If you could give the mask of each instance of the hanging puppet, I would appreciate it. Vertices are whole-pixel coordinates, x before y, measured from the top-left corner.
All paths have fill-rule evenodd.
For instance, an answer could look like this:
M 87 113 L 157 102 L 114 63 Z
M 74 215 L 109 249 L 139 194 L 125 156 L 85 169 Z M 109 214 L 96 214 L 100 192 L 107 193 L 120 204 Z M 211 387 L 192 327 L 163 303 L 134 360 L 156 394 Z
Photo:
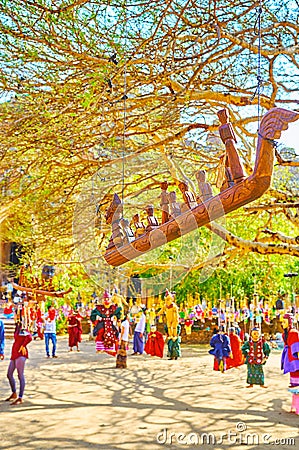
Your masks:
M 105 352 L 115 357 L 117 352 L 118 338 L 118 330 L 115 322 L 120 319 L 121 313 L 121 308 L 111 302 L 109 293 L 106 290 L 103 296 L 103 304 L 97 304 L 95 308 L 91 313 L 90 319 L 94 325 L 93 333 L 96 338 L 96 352 Z
M 210 354 L 214 355 L 214 365 L 213 369 L 216 371 L 219 371 L 223 373 L 226 369 L 226 362 L 231 353 L 231 349 L 229 340 L 228 336 L 224 334 L 224 327 L 220 326 L 218 330 L 215 330 L 215 334 L 212 337 L 210 341 L 210 346 L 212 347 L 209 351 Z
M 169 360 L 177 360 L 180 356 L 181 358 L 181 345 L 180 347 L 181 341 L 180 333 L 181 331 L 181 327 L 179 324 L 177 327 L 176 333 L 176 337 L 171 337 L 170 339 L 168 332 L 168 328 L 166 324 L 164 327 L 166 332 L 168 336 L 167 346 L 168 346 L 167 356 Z
M 264 384 L 264 373 L 263 368 L 268 358 L 271 351 L 270 346 L 260 334 L 260 329 L 256 327 L 252 328 L 249 340 L 244 343 L 242 347 L 242 352 L 245 357 L 245 362 L 247 365 L 247 378 L 248 388 L 252 388 L 254 384 L 260 385 L 262 387 L 266 387 Z
M 174 339 L 178 336 L 177 332 L 177 328 L 179 324 L 179 310 L 177 305 L 175 301 L 174 294 L 169 292 L 166 288 L 165 297 L 165 305 L 163 309 L 163 313 L 164 311 L 166 315 L 167 332 L 169 337 L 169 339 Z
M 294 318 L 292 314 L 286 313 L 283 317 L 282 324 L 284 331 L 283 337 L 284 343 L 284 347 L 282 355 L 281 363 L 281 367 L 284 373 L 290 373 L 290 387 L 299 387 L 299 333 L 297 329 L 293 327 L 293 322 Z
M 162 307 L 162 312 L 165 312 L 166 317 L 166 321 L 165 330 L 168 336 L 168 343 L 167 341 L 168 349 L 168 353 L 167 355 L 169 359 L 176 359 L 181 356 L 181 350 L 180 346 L 181 340 L 180 336 L 181 327 L 179 324 L 179 309 L 175 301 L 175 294 L 169 292 L 166 288 L 165 297 L 165 304 L 163 308 Z
M 157 356 L 161 358 L 163 357 L 164 345 L 164 339 L 162 334 L 158 330 L 157 332 L 156 326 L 151 326 L 151 330 L 148 336 L 144 349 L 146 353 L 152 356 Z
M 242 342 L 240 338 L 236 333 L 235 327 L 231 327 L 229 330 L 229 338 L 231 349 L 231 355 L 226 361 L 227 365 L 226 368 L 229 369 L 234 367 L 238 367 L 244 364 L 244 357 L 241 350 Z
M 76 348 L 79 353 L 79 344 L 82 340 L 82 327 L 81 323 L 82 317 L 78 311 L 76 309 L 74 312 L 72 309 L 67 319 L 68 325 L 69 344 L 70 352 L 73 350 L 73 347 L 77 347 Z
M 299 387 L 294 388 L 293 386 L 293 388 L 289 388 L 289 390 L 292 394 L 292 401 L 291 408 L 290 412 L 294 412 L 295 414 L 299 415 Z

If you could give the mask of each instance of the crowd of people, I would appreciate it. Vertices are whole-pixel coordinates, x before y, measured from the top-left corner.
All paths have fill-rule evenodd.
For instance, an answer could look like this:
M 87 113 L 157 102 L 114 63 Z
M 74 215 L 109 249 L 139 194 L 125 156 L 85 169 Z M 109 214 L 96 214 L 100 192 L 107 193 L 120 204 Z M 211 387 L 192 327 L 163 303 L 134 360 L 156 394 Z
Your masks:
M 38 305 L 32 302 L 24 307 L 24 301 L 17 303 L 8 302 L 3 309 L 3 318 L 15 321 L 14 339 L 12 346 L 10 360 L 7 372 L 7 376 L 11 390 L 11 395 L 5 400 L 11 402 L 11 405 L 18 405 L 23 403 L 23 397 L 25 386 L 25 378 L 24 373 L 26 360 L 28 359 L 28 352 L 27 345 L 34 339 L 42 339 L 45 343 L 46 358 L 57 358 L 56 350 L 57 346 L 56 327 L 56 322 L 59 314 L 59 310 L 55 308 L 53 304 L 48 305 L 45 312 L 42 304 Z M 79 352 L 79 344 L 82 339 L 82 328 L 81 323 L 82 317 L 77 310 L 68 308 L 66 317 L 68 333 L 69 351 L 73 351 L 73 347 Z M 4 360 L 5 336 L 5 329 L 3 321 L 0 319 L 0 360 Z M 16 381 L 13 375 L 16 370 L 19 382 L 19 390 L 17 395 Z
M 22 404 L 25 385 L 24 369 L 28 354 L 27 346 L 34 339 L 44 339 L 46 358 L 57 358 L 57 349 L 56 326 L 58 317 L 63 316 L 67 326 L 69 351 L 80 351 L 79 345 L 82 340 L 82 319 L 87 317 L 90 324 L 90 332 L 94 339 L 96 352 L 108 354 L 115 358 L 116 368 L 123 369 L 127 368 L 127 357 L 130 341 L 132 341 L 132 356 L 137 357 L 145 353 L 149 355 L 164 358 L 164 344 L 167 343 L 167 358 L 177 360 L 181 355 L 181 339 L 182 309 L 176 303 L 175 294 L 166 290 L 163 303 L 158 311 L 141 302 L 130 304 L 115 290 L 112 295 L 106 290 L 101 298 L 96 298 L 92 307 L 85 307 L 80 300 L 73 308 L 66 303 L 59 308 L 52 303 L 45 308 L 40 304 L 27 304 L 25 308 L 15 307 L 8 302 L 3 311 L 4 317 L 11 320 L 13 316 L 16 324 L 10 360 L 7 375 L 11 389 L 11 395 L 6 399 L 14 405 Z M 226 322 L 218 315 L 218 324 L 210 341 L 210 352 L 214 357 L 214 369 L 221 372 L 247 364 L 247 387 L 252 388 L 255 384 L 266 388 L 263 368 L 271 352 L 271 345 L 261 333 L 261 325 L 258 320 L 251 328 L 250 334 L 243 332 L 236 321 L 228 328 Z M 285 373 L 290 373 L 290 390 L 293 396 L 292 407 L 299 415 L 299 331 L 294 325 L 294 314 L 285 311 L 281 317 L 283 330 L 282 337 L 283 346 L 282 359 L 282 368 Z M 5 335 L 3 323 L 0 319 L 0 359 L 4 360 L 4 341 Z M 189 334 L 191 327 L 188 322 L 191 314 L 189 308 L 189 317 L 184 316 L 185 333 Z M 157 330 L 157 323 L 164 319 L 164 334 Z M 18 395 L 14 375 L 16 369 L 20 383 Z M 197 312 L 202 314 L 203 308 L 197 308 Z

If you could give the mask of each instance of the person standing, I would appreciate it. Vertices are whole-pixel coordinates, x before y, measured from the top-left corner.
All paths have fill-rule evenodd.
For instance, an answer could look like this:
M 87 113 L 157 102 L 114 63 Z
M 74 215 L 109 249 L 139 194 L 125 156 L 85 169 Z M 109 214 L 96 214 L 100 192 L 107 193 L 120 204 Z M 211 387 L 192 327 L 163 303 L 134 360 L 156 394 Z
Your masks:
M 127 368 L 127 351 L 129 338 L 130 326 L 129 319 L 129 315 L 127 314 L 121 324 L 120 342 L 119 344 L 117 356 L 116 361 L 116 368 Z
M 57 314 L 55 308 L 51 305 L 49 306 L 48 307 L 48 311 L 45 315 L 44 336 L 45 339 L 46 355 L 49 359 L 50 357 L 50 352 L 49 343 L 51 339 L 52 345 L 52 356 L 53 358 L 57 358 L 56 351 L 56 345 L 57 341 L 56 332 L 56 316 Z
M 17 322 L 14 335 L 14 340 L 12 348 L 10 363 L 8 368 L 7 377 L 8 378 L 12 393 L 5 401 L 12 401 L 11 405 L 17 405 L 23 403 L 23 397 L 25 386 L 25 382 L 24 371 L 26 359 L 28 358 L 28 354 L 27 345 L 32 341 L 32 337 L 28 330 L 22 329 L 20 322 Z M 18 377 L 20 384 L 19 392 L 19 396 L 17 396 L 16 389 L 16 383 L 13 374 L 16 369 L 18 373 Z
M 145 317 L 146 308 L 143 308 L 142 310 L 140 319 L 136 326 L 134 331 L 133 344 L 133 354 L 134 356 L 139 354 L 139 355 L 143 354 L 144 350 L 144 336 L 146 321 L 146 315 Z
M 73 347 L 77 347 L 77 352 L 79 352 L 79 344 L 82 340 L 82 331 L 81 320 L 82 318 L 78 311 L 71 311 L 70 315 L 69 315 L 67 320 L 68 322 L 68 328 L 70 353 L 73 349 Z
M 3 360 L 4 358 L 4 353 L 5 339 L 5 335 L 4 324 L 2 320 L 0 320 L 0 360 Z

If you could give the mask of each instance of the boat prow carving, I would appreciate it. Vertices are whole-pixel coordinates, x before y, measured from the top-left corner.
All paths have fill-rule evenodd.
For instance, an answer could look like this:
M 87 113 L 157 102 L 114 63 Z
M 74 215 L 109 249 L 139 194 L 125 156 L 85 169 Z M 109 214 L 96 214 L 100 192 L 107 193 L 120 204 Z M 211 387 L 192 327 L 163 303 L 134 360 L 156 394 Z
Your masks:
M 220 112 L 222 123 L 219 130 L 222 139 L 225 144 L 227 153 L 227 159 L 230 163 L 230 167 L 234 185 L 223 190 L 218 195 L 209 198 L 190 209 L 160 225 L 129 242 L 116 246 L 109 245 L 104 256 L 107 263 L 114 267 L 119 266 L 145 253 L 163 245 L 213 221 L 253 201 L 262 196 L 270 186 L 273 171 L 275 139 L 279 139 L 282 131 L 288 129 L 288 124 L 299 119 L 299 113 L 281 108 L 273 108 L 264 115 L 261 121 L 259 130 L 254 171 L 248 178 L 244 177 L 242 166 L 235 148 L 235 140 L 232 129 L 231 124 L 227 122 L 227 117 Z

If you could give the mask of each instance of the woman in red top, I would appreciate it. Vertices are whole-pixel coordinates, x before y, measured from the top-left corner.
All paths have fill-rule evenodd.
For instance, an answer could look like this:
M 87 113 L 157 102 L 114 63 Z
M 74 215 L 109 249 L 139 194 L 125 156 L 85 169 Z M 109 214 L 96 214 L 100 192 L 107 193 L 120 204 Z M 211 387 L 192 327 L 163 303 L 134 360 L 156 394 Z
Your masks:
M 13 319 L 14 317 L 14 309 L 11 303 L 8 303 L 4 308 L 4 309 L 3 313 L 6 319 Z
M 12 348 L 11 358 L 10 363 L 8 369 L 7 375 L 10 385 L 12 392 L 11 396 L 5 400 L 8 401 L 12 401 L 11 405 L 17 405 L 23 403 L 23 395 L 25 386 L 25 382 L 24 371 L 26 359 L 28 358 L 28 351 L 26 346 L 32 341 L 32 336 L 28 331 L 21 328 L 21 324 L 17 322 L 15 331 L 14 336 L 14 342 Z M 13 374 L 15 370 L 17 370 L 20 383 L 19 397 L 17 397 L 16 390 L 16 384 L 14 379 Z

